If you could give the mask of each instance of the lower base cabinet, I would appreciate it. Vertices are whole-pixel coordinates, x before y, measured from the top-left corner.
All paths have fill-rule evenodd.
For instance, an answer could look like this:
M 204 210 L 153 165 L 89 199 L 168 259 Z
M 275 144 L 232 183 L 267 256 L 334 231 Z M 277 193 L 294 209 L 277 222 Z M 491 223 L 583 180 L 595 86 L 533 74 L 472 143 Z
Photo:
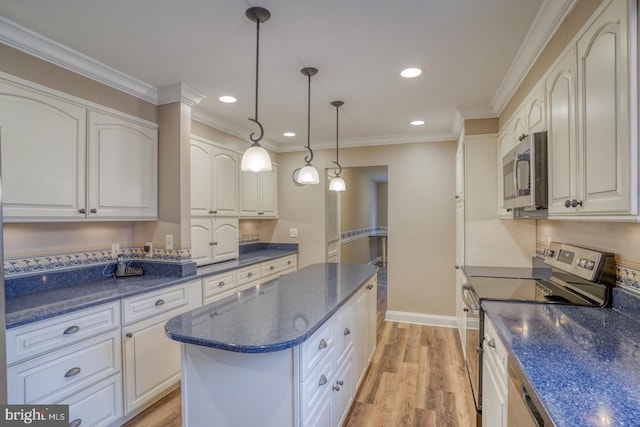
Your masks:
M 482 382 L 482 425 L 494 427 L 508 427 L 508 418 L 507 399 L 508 395 L 507 382 L 507 354 L 506 350 L 502 344 L 493 325 L 489 319 L 485 316 L 485 328 L 483 345 Z
M 97 427 L 108 426 L 120 419 L 123 415 L 122 392 L 122 386 L 121 375 L 117 374 L 67 399 L 59 403 L 69 405 L 69 426 L 92 426 Z

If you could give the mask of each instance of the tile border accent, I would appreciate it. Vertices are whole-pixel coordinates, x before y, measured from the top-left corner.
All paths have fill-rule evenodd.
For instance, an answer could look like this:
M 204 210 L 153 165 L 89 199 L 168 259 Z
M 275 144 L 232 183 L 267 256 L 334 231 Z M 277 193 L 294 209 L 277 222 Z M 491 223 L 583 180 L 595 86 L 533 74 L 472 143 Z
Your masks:
M 368 237 L 372 234 L 383 232 L 384 233 L 388 232 L 388 226 L 376 226 L 374 227 L 363 228 L 357 229 L 349 230 L 341 232 L 340 239 L 340 244 L 344 244 L 356 240 L 363 238 Z
M 96 250 L 61 253 L 52 253 L 36 255 L 20 255 L 6 256 L 3 263 L 5 278 L 9 278 L 51 271 L 58 271 L 114 263 L 110 249 L 100 249 Z M 191 249 L 176 249 L 170 250 L 159 248 L 153 250 L 153 257 L 146 257 L 143 248 L 124 248 L 120 250 L 127 261 L 137 261 L 171 263 L 183 263 L 191 261 Z

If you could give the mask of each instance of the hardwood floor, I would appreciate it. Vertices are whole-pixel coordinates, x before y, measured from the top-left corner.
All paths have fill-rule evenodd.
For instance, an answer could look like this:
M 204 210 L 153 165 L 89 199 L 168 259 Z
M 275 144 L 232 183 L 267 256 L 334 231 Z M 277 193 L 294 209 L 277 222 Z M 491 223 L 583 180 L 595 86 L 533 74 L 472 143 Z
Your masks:
M 380 282 L 378 286 L 378 344 L 370 367 L 343 426 L 416 427 L 445 426 L 470 427 L 475 425 L 474 407 L 456 329 L 433 327 L 384 321 L 382 314 L 386 312 L 386 283 Z M 127 423 L 125 427 L 181 427 L 180 400 L 179 388 Z

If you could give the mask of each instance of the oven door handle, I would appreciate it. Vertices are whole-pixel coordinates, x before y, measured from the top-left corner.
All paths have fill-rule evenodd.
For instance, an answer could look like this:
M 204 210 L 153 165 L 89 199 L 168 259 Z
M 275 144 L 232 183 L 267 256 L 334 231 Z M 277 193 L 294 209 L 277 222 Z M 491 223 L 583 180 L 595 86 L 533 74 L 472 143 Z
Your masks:
M 521 386 L 521 396 L 523 400 L 537 427 L 543 427 L 544 423 L 541 416 L 529 394 L 522 383 Z
M 464 305 L 470 310 L 471 310 L 474 315 L 479 315 L 479 309 L 480 311 L 479 303 L 475 297 L 474 299 L 473 292 L 474 292 L 472 286 L 467 283 L 463 283 L 462 288 L 462 297 Z

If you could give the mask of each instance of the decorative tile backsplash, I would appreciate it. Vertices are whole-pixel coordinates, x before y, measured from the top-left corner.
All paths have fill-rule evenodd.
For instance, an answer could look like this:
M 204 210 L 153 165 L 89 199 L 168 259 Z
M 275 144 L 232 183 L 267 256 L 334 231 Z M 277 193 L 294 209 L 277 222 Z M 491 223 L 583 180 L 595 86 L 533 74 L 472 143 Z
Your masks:
M 70 253 L 59 253 L 43 254 L 35 256 L 7 256 L 4 260 L 4 274 L 8 278 L 48 271 L 53 271 L 115 263 L 110 250 L 105 250 L 86 251 Z M 191 249 L 153 249 L 153 257 L 146 257 L 142 248 L 125 248 L 120 250 L 127 261 L 138 260 L 148 262 L 182 263 L 191 261 Z
M 376 227 L 363 228 L 350 230 L 342 232 L 341 233 L 340 243 L 342 244 L 347 243 L 351 241 L 366 237 L 372 234 L 379 233 L 387 233 L 388 226 L 374 226 Z

